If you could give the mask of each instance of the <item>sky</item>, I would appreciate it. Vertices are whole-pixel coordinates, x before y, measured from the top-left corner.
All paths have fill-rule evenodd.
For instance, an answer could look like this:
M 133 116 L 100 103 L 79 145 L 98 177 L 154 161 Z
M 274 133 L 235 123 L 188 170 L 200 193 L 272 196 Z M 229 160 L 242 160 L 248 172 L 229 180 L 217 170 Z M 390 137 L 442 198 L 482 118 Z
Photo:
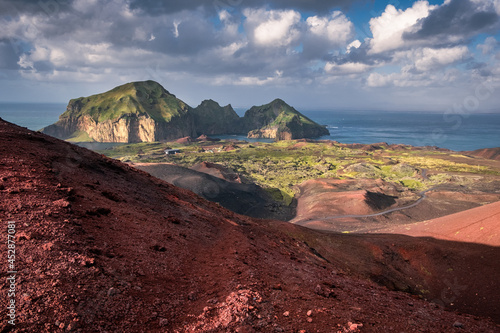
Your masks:
M 276 98 L 281 98 L 300 110 L 386 110 L 451 112 L 463 114 L 500 111 L 500 0 L 389 1 L 367 0 L 188 0 L 170 1 L 136 0 L 0 0 L 0 102 L 66 102 L 70 99 L 104 92 L 118 85 L 133 81 L 154 80 L 194 108 L 205 99 L 214 99 L 222 105 L 231 104 L 237 109 L 267 103 Z

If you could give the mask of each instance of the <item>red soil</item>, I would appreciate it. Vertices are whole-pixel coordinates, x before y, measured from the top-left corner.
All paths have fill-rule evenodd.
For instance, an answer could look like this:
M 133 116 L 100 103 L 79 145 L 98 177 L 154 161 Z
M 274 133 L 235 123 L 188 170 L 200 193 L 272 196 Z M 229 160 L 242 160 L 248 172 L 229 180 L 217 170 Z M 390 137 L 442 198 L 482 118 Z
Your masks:
M 178 143 L 183 144 L 187 144 L 197 141 L 192 138 L 193 137 L 187 136 L 188 137 L 184 137 L 176 140 L 175 142 Z
M 496 148 L 491 148 L 481 149 L 469 152 L 463 152 L 467 154 L 478 157 L 500 161 L 500 147 Z
M 403 234 L 418 237 L 435 237 L 433 238 L 465 242 L 470 242 L 496 246 L 500 246 L 500 202 L 494 203 L 461 212 L 436 219 L 403 226 L 389 228 L 378 232 L 387 232 L 399 234 Z
M 387 183 L 381 180 L 367 179 L 346 180 L 334 179 L 315 179 L 306 181 L 298 186 L 299 191 L 297 209 L 297 216 L 290 222 L 308 226 L 316 220 L 331 216 L 354 215 L 366 215 L 378 212 L 394 206 L 401 206 L 418 198 L 418 196 L 400 186 L 393 184 Z M 346 217 L 343 221 L 353 220 Z
M 372 265 L 383 268 L 371 253 L 384 257 L 393 239 L 318 233 L 283 222 L 255 220 L 237 215 L 184 190 L 175 187 L 119 162 L 53 138 L 0 121 L 0 219 L 4 225 L 0 250 L 6 266 L 6 221 L 16 221 L 16 327 L 7 324 L 6 269 L 0 273 L 3 281 L 0 302 L 0 329 L 4 332 L 259 332 L 498 332 L 500 327 L 489 320 L 442 310 L 434 305 L 400 292 L 392 292 L 358 276 Z M 411 261 L 415 256 L 428 267 L 435 266 L 417 246 L 410 250 L 394 237 L 401 258 Z M 484 286 L 493 287 L 491 294 L 498 290 L 492 270 L 498 273 L 498 265 L 485 268 L 483 272 L 469 274 Z M 303 240 L 312 236 L 330 240 L 315 250 Z M 433 243 L 433 247 L 443 255 L 462 244 L 447 248 L 445 243 Z M 482 247 L 481 251 L 487 259 L 499 255 L 495 248 Z M 350 260 L 344 263 L 323 258 L 335 252 Z M 460 246 L 469 264 L 475 253 Z M 360 265 L 358 271 L 349 272 L 342 267 L 354 267 Z M 481 301 L 487 305 L 496 299 L 492 297 Z M 369 253 L 359 258 L 354 253 Z

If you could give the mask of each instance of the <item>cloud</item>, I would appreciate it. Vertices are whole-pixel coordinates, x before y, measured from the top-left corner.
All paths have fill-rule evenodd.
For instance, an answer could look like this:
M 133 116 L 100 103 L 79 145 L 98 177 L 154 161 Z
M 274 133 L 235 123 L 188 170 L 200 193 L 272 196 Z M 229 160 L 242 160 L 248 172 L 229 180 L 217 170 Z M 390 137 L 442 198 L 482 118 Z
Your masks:
M 211 1 L 199 0 L 168 1 L 146 0 L 131 0 L 131 9 L 140 9 L 152 15 L 173 14 L 185 10 L 196 10 L 200 8 L 209 13 L 216 13 L 223 10 L 232 11 L 236 9 L 247 8 L 261 8 L 265 7 L 278 10 L 289 9 L 322 13 L 327 13 L 336 8 L 346 8 L 352 4 L 352 0 L 310 0 L 306 1 L 302 0 L 215 0 Z
M 416 88 L 414 87 L 422 88 L 431 87 L 435 89 L 449 87 L 450 83 L 460 81 L 464 77 L 457 69 L 448 69 L 450 70 L 435 72 L 428 72 L 414 73 L 404 70 L 398 73 L 393 73 L 385 74 L 374 72 L 369 75 L 366 81 L 367 87 L 378 88 L 388 87 L 407 88 Z
M 305 24 L 305 35 L 303 39 L 303 53 L 306 58 L 316 58 L 320 55 L 325 55 L 334 50 L 337 50 L 345 47 L 354 38 L 354 25 L 341 11 L 335 11 L 327 16 L 320 16 L 316 15 L 307 18 Z
M 335 11 L 331 13 L 331 15 L 326 17 L 312 16 L 306 20 L 308 30 L 310 34 L 325 42 L 331 46 L 342 46 L 352 39 L 354 30 L 354 26 L 341 11 Z
M 456 64 L 468 62 L 471 58 L 471 54 L 466 46 L 454 46 L 456 47 L 444 48 L 420 47 L 409 50 L 403 50 L 394 53 L 391 64 L 400 68 L 400 72 L 385 74 L 376 72 L 370 73 L 366 80 L 367 87 L 387 87 L 391 86 L 400 87 L 409 87 L 444 86 L 463 78 L 459 71 L 452 66 Z
M 298 40 L 300 36 L 300 32 L 298 28 L 298 23 L 300 22 L 301 16 L 299 12 L 292 10 L 276 10 L 254 9 L 246 9 L 242 12 L 246 18 L 245 25 L 245 29 L 251 42 L 258 46 L 265 47 L 285 47 L 289 46 L 294 42 Z
M 469 58 L 469 49 L 465 46 L 458 46 L 454 47 L 436 49 L 427 47 L 415 49 L 415 50 L 407 52 L 407 56 L 411 64 L 413 64 L 406 68 L 411 68 L 418 72 L 425 72 L 439 70 L 445 67 L 458 62 L 462 62 Z
M 419 86 L 427 86 L 435 80 L 439 82 L 453 82 L 458 76 L 449 68 L 464 63 L 471 71 L 471 75 L 478 72 L 477 66 L 473 67 L 474 61 L 473 56 L 468 47 L 468 37 L 478 32 L 479 26 L 471 26 L 467 29 L 457 30 L 454 35 L 446 34 L 442 37 L 438 34 L 425 39 L 409 38 L 409 36 L 418 34 L 428 23 L 440 16 L 446 23 L 445 18 L 453 19 L 449 9 L 454 7 L 456 16 L 466 20 L 474 17 L 474 13 L 481 13 L 488 10 L 493 11 L 491 3 L 485 5 L 483 0 L 474 2 L 467 0 L 447 0 L 442 6 L 432 6 L 426 1 L 417 1 L 410 7 L 404 10 L 396 8 L 392 5 L 388 5 L 380 16 L 374 17 L 370 20 L 370 27 L 373 37 L 365 39 L 363 43 L 359 42 L 348 46 L 345 53 L 337 56 L 327 63 L 325 67 L 325 72 L 331 75 L 365 74 L 367 87 L 376 87 L 393 85 L 402 87 Z M 371 73 L 375 68 L 390 67 L 394 73 L 387 74 L 377 73 Z M 484 47 L 480 45 L 483 49 L 491 47 L 493 40 L 488 40 Z M 486 69 L 480 69 L 481 73 L 487 73 Z M 464 7 L 464 2 L 470 6 Z M 463 4 L 462 8 L 456 4 Z
M 18 15 L 22 13 L 27 14 L 43 14 L 48 16 L 52 16 L 58 12 L 67 10 L 72 2 L 72 0 L 2 0 L 0 3 L 0 13 L 7 15 Z
M 477 48 L 481 50 L 483 55 L 491 54 L 493 50 L 494 50 L 499 46 L 499 42 L 497 41 L 495 37 L 491 37 L 491 36 L 486 38 L 483 44 L 479 44 L 478 43 Z
M 360 63 L 348 62 L 341 64 L 337 64 L 332 62 L 328 62 L 325 66 L 325 72 L 329 74 L 336 75 L 341 75 L 356 74 L 363 73 L 367 71 L 373 67 L 366 64 Z
M 16 53 L 17 46 L 12 42 L 8 40 L 0 40 L 0 70 L 15 70 L 19 68 L 17 63 L 19 59 L 18 55 Z
M 173 25 L 173 34 L 175 38 L 179 38 L 179 26 L 181 22 L 182 24 L 182 22 L 174 20 Z
M 431 39 L 443 41 L 456 42 L 482 32 L 493 31 L 498 28 L 499 19 L 499 15 L 493 1 L 487 0 L 448 0 L 441 6 L 431 11 L 428 16 L 420 20 L 413 31 L 406 31 L 403 38 L 408 41 L 417 40 L 427 40 Z
M 413 4 L 413 6 L 405 10 L 396 9 L 393 5 L 388 5 L 381 16 L 372 18 L 369 23 L 373 38 L 369 41 L 370 45 L 370 49 L 369 53 L 374 54 L 398 49 L 406 45 L 403 35 L 412 29 L 418 21 L 428 16 L 435 7 L 429 5 L 429 3 L 425 1 L 418 1 Z
M 358 40 L 356 40 L 352 42 L 347 46 L 346 50 L 347 48 L 346 52 L 349 53 L 351 52 L 351 49 L 357 49 L 363 44 Z
M 425 1 L 416 1 L 403 10 L 390 5 L 379 15 L 370 20 L 371 35 L 362 37 L 356 34 L 355 25 L 360 24 L 359 18 L 343 10 L 349 1 L 257 0 L 174 1 L 98 0 L 0 0 L 0 9 L 5 8 L 0 15 L 0 85 L 13 75 L 26 81 L 42 81 L 44 86 L 61 82 L 68 83 L 92 82 L 92 86 L 105 86 L 103 82 L 121 83 L 134 80 L 153 79 L 167 85 L 181 86 L 188 92 L 195 86 L 204 91 L 214 92 L 217 86 L 225 86 L 221 91 L 243 89 L 245 94 L 253 88 L 272 96 L 276 90 L 301 92 L 312 95 L 323 91 L 326 99 L 331 98 L 331 91 L 342 91 L 347 101 L 353 98 L 349 91 L 366 93 L 387 87 L 410 90 L 414 87 L 444 89 L 447 85 L 456 87 L 465 85 L 473 80 L 495 80 L 500 74 L 498 43 L 495 38 L 481 35 L 472 41 L 479 32 L 489 33 L 497 24 L 473 25 L 475 13 L 499 13 L 500 0 L 447 0 L 442 5 L 434 6 Z M 454 25 L 465 22 L 463 27 L 447 34 L 445 28 L 430 24 L 432 17 L 449 17 Z M 426 31 L 434 31 L 428 38 L 419 38 Z M 455 19 L 448 12 L 452 7 L 457 9 Z

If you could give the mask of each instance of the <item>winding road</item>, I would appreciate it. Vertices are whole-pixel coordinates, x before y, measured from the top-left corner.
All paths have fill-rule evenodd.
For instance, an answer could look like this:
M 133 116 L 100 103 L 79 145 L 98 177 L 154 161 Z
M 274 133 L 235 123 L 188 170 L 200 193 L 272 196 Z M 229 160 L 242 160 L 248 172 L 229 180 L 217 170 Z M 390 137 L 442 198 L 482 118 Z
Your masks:
M 420 197 L 417 201 L 409 205 L 393 208 L 383 211 L 377 213 L 362 215 L 340 215 L 330 216 L 318 218 L 311 218 L 303 220 L 300 220 L 296 222 L 291 222 L 298 225 L 302 225 L 308 222 L 313 221 L 322 221 L 335 219 L 346 218 L 361 218 L 374 217 L 383 215 L 412 208 L 418 205 L 427 197 L 426 194 L 428 192 L 436 189 L 439 185 L 433 187 L 419 193 Z M 427 173 L 427 169 L 422 169 L 422 176 L 424 180 L 428 180 Z

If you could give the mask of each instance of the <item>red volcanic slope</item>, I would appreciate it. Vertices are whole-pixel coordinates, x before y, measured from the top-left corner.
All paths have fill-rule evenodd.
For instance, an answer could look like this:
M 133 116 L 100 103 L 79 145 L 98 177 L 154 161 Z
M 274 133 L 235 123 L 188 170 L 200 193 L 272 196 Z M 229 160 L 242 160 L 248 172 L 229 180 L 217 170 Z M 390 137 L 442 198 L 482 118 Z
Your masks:
M 366 280 L 342 274 L 337 265 L 326 260 L 302 240 L 302 228 L 285 223 L 254 220 L 240 216 L 119 162 L 62 141 L 0 121 L 0 219 L 3 224 L 0 247 L 3 263 L 0 304 L 1 332 L 306 332 L 498 332 L 499 326 L 488 320 L 449 312 L 400 292 L 391 292 Z M 7 234 L 6 221 L 15 221 L 16 227 L 16 305 L 15 328 L 7 322 L 7 288 L 6 274 Z M 341 235 L 338 240 L 355 240 Z M 332 249 L 337 248 L 336 241 L 330 241 Z M 359 244 L 370 243 L 360 238 Z
M 500 161 L 500 147 L 496 148 L 488 148 L 476 150 L 475 151 L 465 152 L 471 155 L 488 159 L 491 159 Z
M 387 232 L 412 236 L 417 237 L 435 237 L 433 238 L 465 242 L 470 242 L 484 244 L 494 246 L 500 246 L 500 202 L 494 203 L 450 215 L 432 220 L 401 226 L 386 229 L 377 232 Z

